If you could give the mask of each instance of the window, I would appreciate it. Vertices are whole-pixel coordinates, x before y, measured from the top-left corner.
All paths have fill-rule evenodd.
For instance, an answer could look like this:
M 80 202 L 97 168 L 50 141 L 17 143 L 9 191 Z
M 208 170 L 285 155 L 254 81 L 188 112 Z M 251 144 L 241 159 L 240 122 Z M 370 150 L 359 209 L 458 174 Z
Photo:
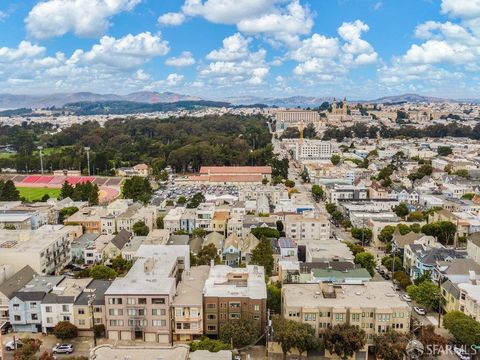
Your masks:
M 241 307 L 241 303 L 239 302 L 230 302 L 230 307 L 233 308 L 239 308 Z
M 213 325 L 208 325 L 207 328 L 208 331 L 216 331 L 217 327 Z
M 69 323 L 70 319 L 70 316 L 63 316 L 63 321 L 68 321 Z
M 51 317 L 47 317 L 46 320 L 46 322 L 50 324 L 53 323 L 53 318 Z
M 360 314 L 352 314 L 352 321 L 360 321 Z
M 208 314 L 207 317 L 208 320 L 216 320 L 216 315 L 214 314 Z
M 78 309 L 78 314 L 80 315 L 84 315 L 85 314 L 85 310 L 83 308 L 79 308 L 81 309 Z
M 109 298 L 108 301 L 109 304 L 114 305 L 121 305 L 122 303 L 122 298 Z
M 38 318 L 38 314 L 31 314 L 31 319 L 32 321 L 36 321 L 40 318 Z
M 241 318 L 241 314 L 239 313 L 230 313 L 229 316 L 230 319 L 239 319 Z
M 152 304 L 165 304 L 165 298 L 153 298 L 152 300 Z
M 137 312 L 138 312 L 138 316 L 145 316 L 145 309 L 138 309 Z
M 109 315 L 112 316 L 123 316 L 123 309 L 109 309 Z
M 314 313 L 305 313 L 304 316 L 304 321 L 316 321 L 316 314 Z
M 139 298 L 138 300 L 138 304 L 143 305 L 147 304 L 147 299 L 145 298 Z
M 79 320 L 79 325 L 81 326 L 85 326 L 86 323 L 85 320 L 81 319 L 83 320 Z
M 127 312 L 128 310 L 128 315 L 131 316 L 136 316 L 137 314 L 137 313 L 136 309 L 128 309 Z
M 207 309 L 216 309 L 216 304 L 214 303 L 208 303 L 207 305 Z
M 45 309 L 46 314 L 47 313 L 51 313 L 52 311 L 52 307 L 50 306 L 46 306 Z
M 152 323 L 153 326 L 160 327 L 165 327 L 166 325 L 166 320 L 153 320 Z
M 127 304 L 130 305 L 135 305 L 136 303 L 136 299 L 134 298 L 127 298 Z
M 164 309 L 152 309 L 152 315 L 155 316 L 164 316 L 166 314 L 166 310 Z
M 183 309 L 184 308 L 176 308 L 175 312 L 175 316 L 177 317 L 181 317 L 184 316 Z
M 176 325 L 176 329 L 182 329 L 182 323 L 177 323 Z
M 19 304 L 13 304 L 13 309 L 15 310 L 19 310 L 20 306 Z
M 32 302 L 31 304 L 30 302 L 30 309 L 37 309 L 37 303 L 36 302 Z
M 122 320 L 110 320 L 110 326 L 122 326 L 124 325 L 124 321 Z
M 338 321 L 343 321 L 344 319 L 344 314 L 337 314 L 339 313 L 335 314 L 335 320 Z
M 19 315 L 14 315 L 14 321 L 21 321 L 21 316 Z
M 94 310 L 95 313 L 101 313 L 102 312 L 102 308 L 100 307 L 95 307 Z
M 190 316 L 193 317 L 198 317 L 198 309 L 195 308 L 191 308 L 190 311 Z
M 254 305 L 254 311 L 260 311 L 260 305 Z

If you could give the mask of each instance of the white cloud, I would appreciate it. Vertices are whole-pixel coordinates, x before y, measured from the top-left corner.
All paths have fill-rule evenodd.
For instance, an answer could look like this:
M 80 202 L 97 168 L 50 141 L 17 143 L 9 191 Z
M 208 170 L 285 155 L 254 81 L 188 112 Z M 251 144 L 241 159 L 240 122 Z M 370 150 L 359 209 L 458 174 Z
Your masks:
M 179 57 L 172 57 L 166 60 L 165 64 L 169 66 L 180 67 L 184 67 L 194 65 L 196 61 L 195 60 L 191 52 L 185 51 L 184 53 L 183 51 Z
M 8 19 L 8 14 L 5 12 L 0 10 L 0 22 L 3 22 L 7 17 Z
M 237 26 L 240 31 L 251 34 L 257 34 L 261 33 L 270 36 L 279 41 L 288 44 L 294 44 L 299 40 L 294 36 L 299 35 L 305 35 L 310 33 L 314 23 L 312 16 L 308 8 L 302 6 L 298 0 L 294 0 L 284 9 L 280 8 L 274 10 L 270 13 L 255 17 L 244 19 L 238 22 Z
M 169 86 L 176 86 L 182 83 L 184 79 L 184 76 L 180 74 L 174 73 L 172 73 L 168 75 L 166 79 L 166 84 Z
M 236 24 L 242 20 L 262 15 L 270 11 L 274 5 L 274 4 L 283 2 L 285 0 L 201 0 L 186 0 L 181 10 L 187 15 L 192 16 L 201 16 L 213 23 L 228 24 Z
M 28 41 L 21 41 L 17 48 L 12 48 L 4 47 L 0 48 L 0 62 L 6 61 L 11 61 L 18 60 L 24 58 L 32 58 L 40 56 L 44 54 L 47 48 L 33 44 Z
M 169 51 L 169 43 L 161 38 L 161 34 L 153 35 L 149 32 L 145 32 L 135 35 L 130 34 L 118 39 L 104 35 L 100 40 L 99 44 L 94 45 L 90 51 L 76 50 L 69 60 L 69 63 L 92 64 L 102 64 L 108 66 L 122 68 L 129 68 L 138 66 L 155 57 L 166 55 Z
M 241 33 L 237 33 L 233 35 L 228 37 L 223 40 L 223 47 L 217 50 L 212 51 L 205 57 L 209 60 L 218 61 L 232 61 L 246 58 L 249 54 L 248 46 L 252 39 L 245 38 Z
M 317 34 L 313 34 L 312 37 L 306 39 L 302 41 L 302 45 L 298 48 L 294 50 L 289 53 L 289 57 L 294 60 L 301 62 L 306 61 L 311 58 L 329 58 L 334 57 L 338 54 L 339 48 L 338 39 L 334 38 L 328 38 L 323 35 Z
M 141 0 L 48 0 L 37 3 L 32 9 L 25 20 L 28 32 L 33 36 L 41 39 L 56 36 L 60 36 L 68 32 L 73 31 L 77 36 L 91 37 L 100 35 L 104 33 L 110 25 L 109 18 L 123 11 L 129 11 L 135 7 Z
M 445 41 L 434 40 L 430 40 L 420 45 L 413 44 L 403 57 L 403 59 L 408 63 L 428 64 L 445 63 L 463 63 L 471 61 L 475 59 L 475 55 L 471 51 L 470 47 L 460 44 L 451 44 Z
M 140 69 L 136 71 L 135 74 L 136 79 L 141 80 L 139 81 L 144 81 L 152 79 L 151 78 L 151 76 L 142 69 Z
M 447 14 L 453 17 L 462 18 L 475 18 L 480 17 L 480 0 L 442 0 L 441 9 L 442 9 L 442 13 Z
M 249 49 L 250 40 L 237 33 L 224 39 L 222 48 L 213 51 L 208 54 L 206 58 L 213 61 L 200 69 L 199 76 L 201 81 L 207 80 L 208 83 L 227 87 L 231 87 L 239 84 L 257 86 L 263 84 L 269 72 L 270 67 L 266 62 L 266 52 L 263 48 L 253 53 Z
M 186 19 L 186 17 L 183 13 L 179 13 L 171 12 L 159 16 L 158 21 L 159 24 L 165 26 L 178 26 L 184 23 Z

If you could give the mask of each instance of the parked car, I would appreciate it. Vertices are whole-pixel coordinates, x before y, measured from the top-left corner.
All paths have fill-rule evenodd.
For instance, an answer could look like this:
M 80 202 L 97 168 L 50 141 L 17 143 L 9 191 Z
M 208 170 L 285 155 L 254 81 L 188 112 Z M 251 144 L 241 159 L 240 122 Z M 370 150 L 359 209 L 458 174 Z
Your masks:
M 464 349 L 460 347 L 454 346 L 453 350 L 455 354 L 459 359 L 464 360 L 470 360 L 470 356 L 468 354 Z
M 52 348 L 53 355 L 54 354 L 59 354 L 66 353 L 71 354 L 74 350 L 73 345 L 71 344 L 58 344 Z
M 4 323 L 3 323 L 1 327 L 1 334 L 4 335 L 8 333 L 12 328 L 12 325 L 8 321 Z
M 410 296 L 406 294 L 401 297 L 407 302 L 411 302 L 412 300 Z
M 15 340 L 15 343 L 12 339 L 11 341 L 7 342 L 5 346 L 5 349 L 8 351 L 12 351 L 23 346 L 23 343 L 19 340 Z
M 419 315 L 426 315 L 426 313 L 425 309 L 418 307 L 413 307 L 414 311 Z

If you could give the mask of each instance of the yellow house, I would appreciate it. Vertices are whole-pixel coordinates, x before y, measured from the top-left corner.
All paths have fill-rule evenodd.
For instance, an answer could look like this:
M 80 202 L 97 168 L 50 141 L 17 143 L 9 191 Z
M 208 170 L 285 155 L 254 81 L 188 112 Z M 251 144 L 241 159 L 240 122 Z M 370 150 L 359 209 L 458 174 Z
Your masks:
M 226 230 L 229 216 L 229 212 L 227 211 L 218 211 L 214 213 L 214 216 L 211 222 L 211 227 L 212 231 L 218 232 L 222 234 L 224 234 Z
M 126 244 L 130 241 L 131 237 L 131 233 L 125 230 L 121 230 L 102 250 L 102 258 L 104 261 L 109 259 L 113 259 L 118 256 L 122 254 L 122 250 Z
M 441 286 L 441 292 L 443 299 L 444 303 L 443 307 L 446 312 L 455 311 L 459 311 L 459 305 L 460 291 L 456 285 L 449 280 L 446 280 Z

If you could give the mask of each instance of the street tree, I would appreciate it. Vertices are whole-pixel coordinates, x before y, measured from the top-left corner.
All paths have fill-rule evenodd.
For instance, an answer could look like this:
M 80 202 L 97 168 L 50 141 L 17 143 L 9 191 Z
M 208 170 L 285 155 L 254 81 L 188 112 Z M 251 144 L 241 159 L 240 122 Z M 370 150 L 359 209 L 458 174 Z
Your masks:
M 272 246 L 270 240 L 264 237 L 261 237 L 260 241 L 256 247 L 252 251 L 252 256 L 250 260 L 250 264 L 254 264 L 256 265 L 263 266 L 265 270 L 266 275 L 271 276 L 273 269 L 274 263 Z
M 355 263 L 360 265 L 367 270 L 370 274 L 372 276 L 374 275 L 374 271 L 376 264 L 375 258 L 373 254 L 366 252 L 361 252 L 363 253 L 359 253 L 355 256 L 354 261 Z
M 77 337 L 78 333 L 78 330 L 76 326 L 71 323 L 67 321 L 62 321 L 57 323 L 53 330 L 53 334 L 59 339 L 64 340 L 71 339 Z
M 408 205 L 405 203 L 403 202 L 393 208 L 393 210 L 398 217 L 402 218 L 402 219 L 406 217 L 409 213 Z
M 342 359 L 345 360 L 351 357 L 365 346 L 366 340 L 366 334 L 364 330 L 352 325 L 344 324 L 339 324 L 327 329 L 324 334 L 325 348 L 331 353 L 336 355 Z
M 480 332 L 480 323 L 470 317 L 462 312 L 458 311 L 453 311 L 446 314 L 443 319 L 443 325 L 459 343 L 467 346 L 471 346 L 477 344 Z
M 206 350 L 212 352 L 218 352 L 222 350 L 231 350 L 231 347 L 230 342 L 227 343 L 220 340 L 212 339 L 211 339 L 207 337 L 204 337 L 199 340 L 191 342 L 190 345 L 190 351 L 193 352 L 199 350 Z
M 138 236 L 147 236 L 149 232 L 150 231 L 148 227 L 145 223 L 144 221 L 139 220 L 132 226 L 132 230 L 135 235 Z
M 318 202 L 324 199 L 325 196 L 323 188 L 320 185 L 314 184 L 311 189 L 312 194 L 315 200 L 316 201 Z
M 95 265 L 89 269 L 89 276 L 93 278 L 93 279 L 102 280 L 111 280 L 116 278 L 117 276 L 117 272 L 113 269 L 107 266 L 103 265 Z
M 260 334 L 260 328 L 259 323 L 252 319 L 240 319 L 238 320 L 230 320 L 227 322 L 220 328 L 219 339 L 224 342 L 233 344 L 233 347 L 238 349 L 244 347 L 248 345 L 254 345 Z
M 403 360 L 405 356 L 405 351 L 409 341 L 408 335 L 398 332 L 392 330 L 385 333 L 379 334 L 374 335 L 373 339 L 373 343 L 375 347 L 375 354 L 379 359 L 392 360 Z
M 340 155 L 338 154 L 333 154 L 330 159 L 332 164 L 336 166 L 337 165 L 340 163 L 341 159 Z
M 212 259 L 216 264 L 220 263 L 220 257 L 218 254 L 218 250 L 214 244 L 210 243 L 202 248 L 199 252 L 195 258 L 195 265 L 210 265 Z
M 441 304 L 442 298 L 438 285 L 428 280 L 423 282 L 418 285 L 411 285 L 407 287 L 407 291 L 409 296 L 415 301 L 429 310 L 433 308 L 433 307 L 437 307 Z

